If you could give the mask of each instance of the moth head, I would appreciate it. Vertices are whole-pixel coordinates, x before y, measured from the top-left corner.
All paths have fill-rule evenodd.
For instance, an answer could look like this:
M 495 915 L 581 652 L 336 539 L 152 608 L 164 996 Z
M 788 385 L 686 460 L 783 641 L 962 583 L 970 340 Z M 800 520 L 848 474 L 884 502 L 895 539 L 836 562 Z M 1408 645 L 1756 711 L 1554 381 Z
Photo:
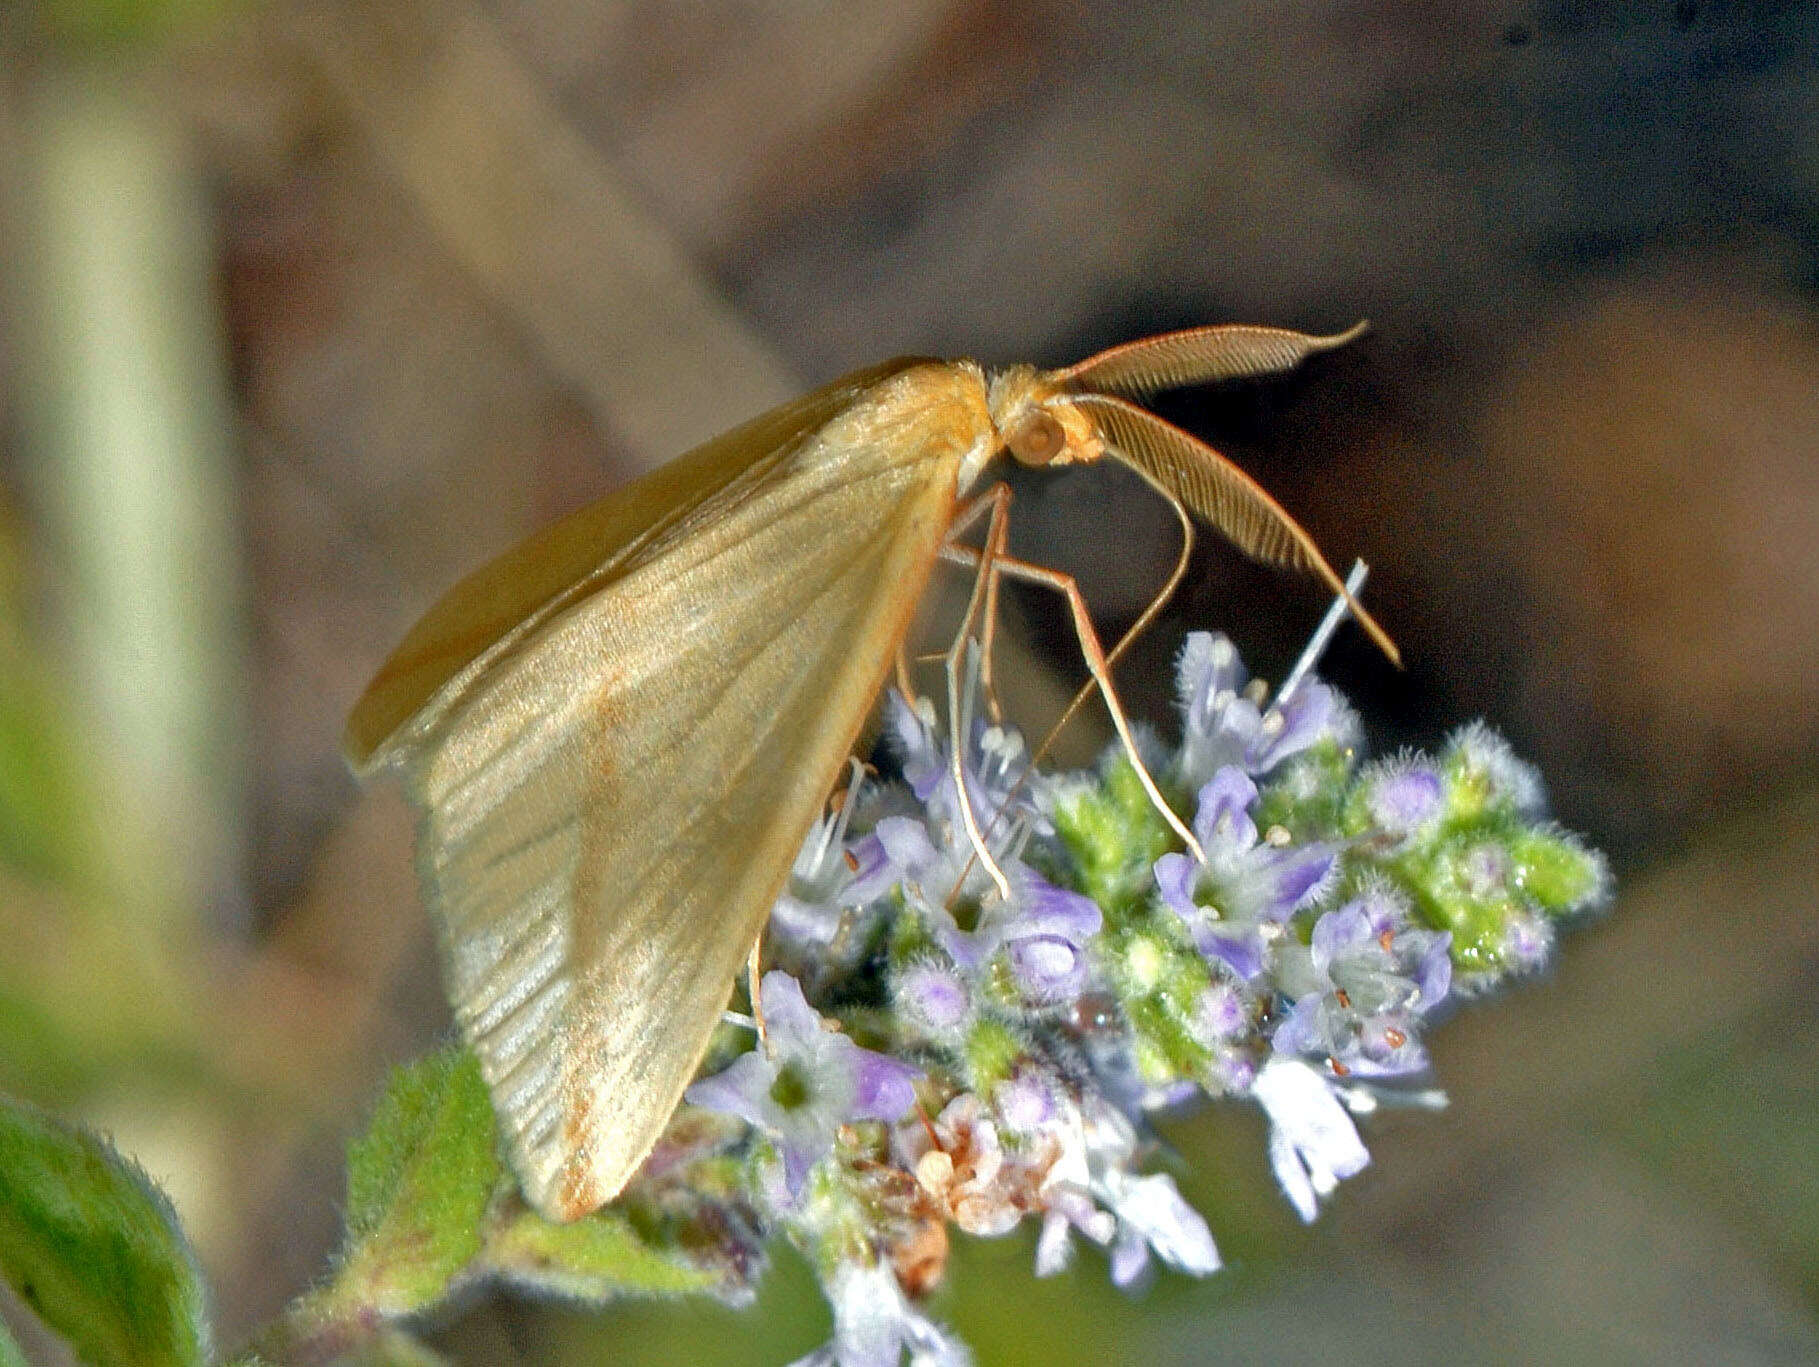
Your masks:
M 1043 372 L 1029 366 L 1017 366 L 993 376 L 987 400 L 1002 448 L 1018 463 L 1033 467 L 1075 464 L 1097 460 L 1107 453 L 1105 443 L 1093 421 L 1070 402 L 1062 372 Z
M 1117 346 L 1059 371 L 1017 365 L 992 377 L 987 400 L 999 444 L 1019 463 L 1030 466 L 1060 466 L 1094 461 L 1108 455 L 1133 470 L 1172 502 L 1212 525 L 1241 551 L 1259 561 L 1312 573 L 1345 599 L 1354 616 L 1391 660 L 1400 663 L 1397 649 L 1379 624 L 1360 606 L 1306 532 L 1267 492 L 1221 453 L 1142 407 L 1142 401 L 1162 390 L 1191 385 L 1264 377 L 1292 370 L 1308 357 L 1342 346 L 1363 333 L 1364 323 L 1342 333 L 1320 336 L 1267 327 L 1233 326 L 1188 329 Z

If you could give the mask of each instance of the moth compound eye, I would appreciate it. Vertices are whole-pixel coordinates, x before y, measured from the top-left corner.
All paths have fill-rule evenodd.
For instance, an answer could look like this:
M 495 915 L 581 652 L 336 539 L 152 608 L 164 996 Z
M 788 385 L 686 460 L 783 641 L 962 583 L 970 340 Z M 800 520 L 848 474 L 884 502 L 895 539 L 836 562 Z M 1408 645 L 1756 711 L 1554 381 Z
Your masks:
M 1061 455 L 1066 446 L 1066 435 L 1059 421 L 1045 410 L 1036 409 L 1007 435 L 1007 447 L 1015 460 L 1029 466 L 1041 466 L 1051 462 Z

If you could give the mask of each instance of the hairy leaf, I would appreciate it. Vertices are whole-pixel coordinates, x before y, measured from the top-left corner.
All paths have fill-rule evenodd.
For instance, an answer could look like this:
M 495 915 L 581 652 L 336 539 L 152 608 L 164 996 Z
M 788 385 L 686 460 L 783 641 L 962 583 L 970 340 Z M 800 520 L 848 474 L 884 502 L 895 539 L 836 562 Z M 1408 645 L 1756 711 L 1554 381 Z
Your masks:
M 142 1172 L 99 1138 L 63 1124 L 19 1102 L 0 1097 L 0 1268 L 17 1294 L 88 1363 L 98 1366 L 162 1367 L 206 1362 L 209 1340 L 201 1279 L 168 1201 Z

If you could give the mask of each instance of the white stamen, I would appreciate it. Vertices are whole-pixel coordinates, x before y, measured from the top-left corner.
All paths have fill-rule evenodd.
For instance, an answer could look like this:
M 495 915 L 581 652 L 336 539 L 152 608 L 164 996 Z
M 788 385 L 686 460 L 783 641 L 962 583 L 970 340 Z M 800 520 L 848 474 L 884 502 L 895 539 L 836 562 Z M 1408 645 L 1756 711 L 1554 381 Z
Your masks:
M 1317 663 L 1349 611 L 1345 597 L 1339 595 L 1333 601 L 1294 667 L 1279 689 L 1270 714 L 1276 715 Z M 1356 600 L 1368 576 L 1368 568 L 1363 560 L 1356 560 L 1345 582 L 1347 593 Z

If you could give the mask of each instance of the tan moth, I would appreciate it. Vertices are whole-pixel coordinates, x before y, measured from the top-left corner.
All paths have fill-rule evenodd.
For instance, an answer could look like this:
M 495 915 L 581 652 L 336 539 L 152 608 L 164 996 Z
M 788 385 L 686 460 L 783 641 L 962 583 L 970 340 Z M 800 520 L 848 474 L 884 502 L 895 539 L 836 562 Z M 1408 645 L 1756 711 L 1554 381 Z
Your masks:
M 1251 479 L 1219 453 L 1135 402 L 1161 388 L 1280 373 L 1357 335 L 1313 336 L 1275 328 L 1231 326 L 1184 330 L 1113 348 L 1060 371 L 1018 366 L 989 376 L 974 362 L 900 359 L 846 376 L 731 431 L 545 530 L 457 584 L 407 635 L 352 710 L 344 748 L 359 774 L 396 769 L 419 816 L 418 861 L 456 1021 L 481 1063 L 508 1151 L 529 1201 L 551 1219 L 577 1219 L 616 1195 L 652 1148 L 698 1065 L 736 977 L 897 656 L 938 559 L 1047 584 L 1068 596 L 1089 664 L 1128 745 L 1128 731 L 1079 593 L 1067 576 L 1001 555 L 1004 494 L 980 489 L 1001 452 L 1028 466 L 1061 466 L 1111 457 L 1133 468 L 1177 507 L 1198 514 L 1253 557 L 1320 575 L 1393 659 L 1390 638 L 1354 601 L 1307 534 Z M 985 551 L 954 537 L 989 516 Z

